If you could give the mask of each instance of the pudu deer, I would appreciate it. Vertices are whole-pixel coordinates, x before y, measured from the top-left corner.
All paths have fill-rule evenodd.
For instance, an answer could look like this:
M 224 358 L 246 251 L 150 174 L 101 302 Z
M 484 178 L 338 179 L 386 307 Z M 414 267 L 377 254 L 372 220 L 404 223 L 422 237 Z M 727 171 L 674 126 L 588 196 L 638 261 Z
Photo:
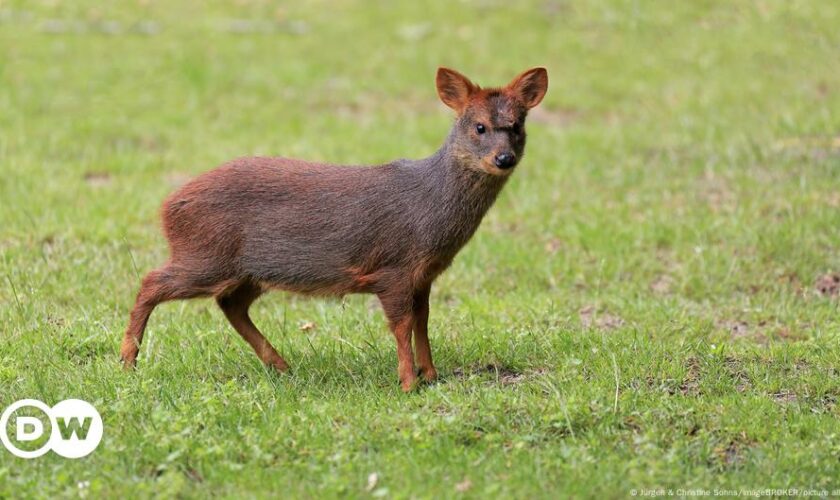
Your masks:
M 526 140 L 524 122 L 529 109 L 539 104 L 547 91 L 548 77 L 544 67 L 524 71 L 505 87 L 483 89 L 455 70 L 439 68 L 435 82 L 440 99 L 458 114 L 454 125 L 442 147 L 427 159 L 413 160 L 400 159 L 380 166 L 358 168 L 330 165 L 285 158 L 249 157 L 233 160 L 190 181 L 165 200 L 161 209 L 162 225 L 171 250 L 168 262 L 144 276 L 120 350 L 124 366 L 133 368 L 151 311 L 163 301 L 213 296 L 235 330 L 250 344 L 262 362 L 283 373 L 289 366 L 252 322 L 248 308 L 264 291 L 278 289 L 306 294 L 339 296 L 351 293 L 377 294 L 397 346 L 399 380 L 404 391 L 409 391 L 419 382 L 412 351 L 412 332 L 418 372 L 427 382 L 437 378 L 427 334 L 430 287 L 474 233 L 523 154 Z

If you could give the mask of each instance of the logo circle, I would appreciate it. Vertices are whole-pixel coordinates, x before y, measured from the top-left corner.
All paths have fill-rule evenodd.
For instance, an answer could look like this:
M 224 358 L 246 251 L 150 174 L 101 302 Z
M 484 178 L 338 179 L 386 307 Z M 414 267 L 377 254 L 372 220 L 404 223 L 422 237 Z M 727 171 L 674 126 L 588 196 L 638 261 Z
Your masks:
M 0 417 L 0 440 L 11 453 L 19 458 L 30 459 L 39 457 L 47 453 L 53 445 L 53 440 L 56 434 L 57 424 L 50 407 L 38 400 L 32 399 L 25 399 L 16 402 L 7 408 Z M 30 451 L 26 450 L 22 450 L 13 444 L 9 438 L 7 432 L 7 427 L 9 419 L 14 412 L 23 407 L 33 407 L 38 409 L 45 413 L 49 418 L 52 426 L 52 434 L 49 440 L 39 449 Z
M 103 436 L 104 428 L 102 419 L 98 411 L 88 402 L 77 399 L 68 399 L 55 404 L 51 410 L 51 417 L 54 427 L 49 441 L 53 451 L 60 456 L 72 459 L 81 458 L 93 452 L 99 445 Z M 64 436 L 63 429 L 73 429 Z

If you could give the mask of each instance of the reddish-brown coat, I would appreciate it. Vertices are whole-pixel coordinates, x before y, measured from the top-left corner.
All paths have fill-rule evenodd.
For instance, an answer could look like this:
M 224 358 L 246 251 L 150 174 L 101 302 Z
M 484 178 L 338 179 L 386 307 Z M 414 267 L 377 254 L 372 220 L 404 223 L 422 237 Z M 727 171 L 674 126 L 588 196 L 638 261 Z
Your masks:
M 450 265 L 455 255 L 470 238 L 524 152 L 525 136 L 523 125 L 527 110 L 540 102 L 547 88 L 547 73 L 540 67 L 525 72 L 503 89 L 481 89 L 459 73 L 441 67 L 436 80 L 440 98 L 458 113 L 457 121 L 441 150 L 423 160 L 399 160 L 375 167 L 342 167 L 282 158 L 240 158 L 198 177 L 165 199 L 160 216 L 170 248 L 170 261 L 144 278 L 120 350 L 125 366 L 134 366 L 147 321 L 156 304 L 169 300 L 213 296 L 236 331 L 250 344 L 263 362 L 283 372 L 289 367 L 251 321 L 247 311 L 254 300 L 271 288 L 306 294 L 329 295 L 372 292 L 378 296 L 398 345 L 399 375 L 404 391 L 413 388 L 417 381 L 411 343 L 413 331 L 417 366 L 426 381 L 436 378 L 427 332 L 429 294 L 433 280 Z

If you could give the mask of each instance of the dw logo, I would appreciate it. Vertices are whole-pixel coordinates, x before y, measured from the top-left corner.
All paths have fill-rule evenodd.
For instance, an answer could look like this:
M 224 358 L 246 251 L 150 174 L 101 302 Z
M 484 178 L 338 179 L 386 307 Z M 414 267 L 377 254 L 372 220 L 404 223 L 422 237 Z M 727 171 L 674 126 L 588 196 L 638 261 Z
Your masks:
M 64 400 L 51 407 L 38 400 L 26 399 L 15 402 L 5 410 L 0 418 L 0 440 L 11 453 L 18 457 L 28 459 L 40 457 L 50 450 L 65 458 L 80 458 L 88 455 L 96 449 L 103 437 L 103 423 L 100 415 L 94 407 L 85 401 L 77 399 Z M 10 429 L 13 430 L 14 442 L 10 437 Z M 49 425 L 49 433 L 45 432 L 45 424 Z M 42 413 L 40 417 L 31 414 Z

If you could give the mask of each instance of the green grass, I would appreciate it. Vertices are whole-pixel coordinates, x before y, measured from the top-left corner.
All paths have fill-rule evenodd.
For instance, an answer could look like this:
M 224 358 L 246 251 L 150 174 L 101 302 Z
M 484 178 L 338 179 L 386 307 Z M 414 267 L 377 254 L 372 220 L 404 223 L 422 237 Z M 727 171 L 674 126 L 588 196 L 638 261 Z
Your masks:
M 626 496 L 633 489 L 840 488 L 840 321 L 837 297 L 816 291 L 819 278 L 840 270 L 840 8 L 832 1 L 358 2 L 299 2 L 280 7 L 265 1 L 209 2 L 0 2 L 0 409 L 23 397 L 53 403 L 73 396 L 93 402 L 104 418 L 105 437 L 97 452 L 74 462 L 51 455 L 25 462 L 0 449 L 0 496 L 117 496 L 472 497 Z M 432 290 L 431 337 L 441 382 L 404 396 L 397 385 L 395 346 L 374 299 L 362 295 L 329 302 L 273 293 L 255 305 L 254 319 L 294 368 L 288 377 L 268 373 L 210 300 L 164 304 L 154 312 L 136 373 L 119 370 L 118 347 L 141 275 L 167 258 L 156 215 L 163 197 L 186 179 L 238 155 L 267 154 L 358 164 L 429 155 L 447 134 L 452 115 L 438 102 L 432 80 L 438 64 L 456 67 L 485 85 L 502 84 L 532 64 L 549 67 L 550 93 L 529 121 L 528 154 L 474 238 Z

